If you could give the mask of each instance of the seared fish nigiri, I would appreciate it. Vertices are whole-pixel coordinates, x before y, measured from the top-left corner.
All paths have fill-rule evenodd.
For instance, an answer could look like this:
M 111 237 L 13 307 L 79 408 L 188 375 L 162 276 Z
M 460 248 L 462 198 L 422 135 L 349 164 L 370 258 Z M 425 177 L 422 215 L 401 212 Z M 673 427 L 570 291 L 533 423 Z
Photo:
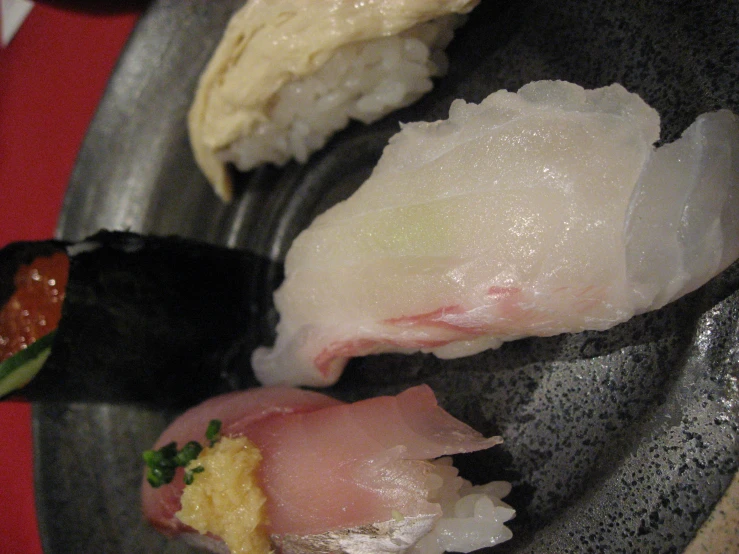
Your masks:
M 392 138 L 370 178 L 348 199 L 319 216 L 293 243 L 285 260 L 285 280 L 274 296 L 280 319 L 275 347 L 258 349 L 251 359 L 260 382 L 323 386 L 336 382 L 350 357 L 387 352 L 431 352 L 442 358 L 464 357 L 521 337 L 606 329 L 645 311 L 654 310 L 702 285 L 739 257 L 739 118 L 727 110 L 701 115 L 676 142 L 655 148 L 661 130 L 658 112 L 617 84 L 591 91 L 559 80 L 529 83 L 516 93 L 498 91 L 477 105 L 458 100 L 452 104 L 448 120 L 406 125 Z
M 202 437 L 210 419 L 220 420 L 220 439 L 205 447 L 171 483 L 154 489 L 147 480 L 142 485 L 143 514 L 158 530 L 219 552 L 266 554 L 273 549 L 283 553 L 389 553 L 440 554 L 446 550 L 467 552 L 507 540 L 512 533 L 503 525 L 515 512 L 498 499 L 508 493 L 510 485 L 500 482 L 475 487 L 459 477 L 449 458 L 439 457 L 489 448 L 501 442 L 499 437 L 486 438 L 440 408 L 429 386 L 417 386 L 394 397 L 379 397 L 347 405 L 318 393 L 288 388 L 254 389 L 213 398 L 183 414 L 159 437 L 155 449 L 174 443 L 180 447 Z M 190 484 L 182 479 L 190 471 Z
M 201 77 L 188 120 L 191 145 L 197 162 L 219 196 L 228 201 L 233 193 L 226 165 L 231 162 L 244 172 L 262 163 L 283 164 L 293 157 L 302 162 L 352 119 L 370 123 L 398 108 L 409 105 L 432 88 L 431 78 L 446 74 L 447 60 L 443 52 L 466 13 L 473 9 L 480 0 L 250 0 L 232 18 L 218 47 Z

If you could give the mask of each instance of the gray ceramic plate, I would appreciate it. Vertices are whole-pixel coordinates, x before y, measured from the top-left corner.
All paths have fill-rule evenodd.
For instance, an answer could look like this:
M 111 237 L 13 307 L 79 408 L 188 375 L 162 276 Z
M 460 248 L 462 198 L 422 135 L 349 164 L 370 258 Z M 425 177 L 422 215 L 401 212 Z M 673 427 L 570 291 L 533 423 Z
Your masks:
M 239 248 L 280 261 L 294 236 L 319 212 L 351 192 L 365 178 L 400 121 L 444 118 L 452 98 L 478 101 L 499 88 L 515 89 L 532 79 L 566 79 L 591 88 L 618 81 L 641 95 L 663 115 L 663 139 L 672 140 L 701 112 L 724 107 L 739 112 L 739 4 L 731 0 L 634 2 L 577 0 L 509 2 L 484 0 L 450 46 L 451 71 L 424 100 L 371 126 L 351 125 L 304 166 L 293 164 L 282 169 L 266 168 L 239 177 L 239 196 L 231 206 L 219 204 L 190 157 L 184 121 L 196 80 L 237 1 L 161 0 L 154 3 L 138 25 L 120 61 L 83 146 L 64 205 L 57 236 L 75 241 L 104 228 L 186 236 Z M 381 356 L 355 360 L 331 394 L 348 400 L 397 391 L 422 381 L 432 385 L 446 409 L 485 433 L 502 433 L 507 443 L 494 451 L 458 458 L 464 474 L 474 480 L 509 479 L 515 486 L 509 500 L 518 510 L 513 539 L 496 552 L 682 552 L 726 489 L 737 469 L 739 265 L 735 265 L 704 288 L 662 310 L 635 319 L 611 331 L 518 341 L 468 359 L 442 361 L 429 356 Z M 134 405 L 38 402 L 34 406 L 38 514 L 46 553 L 91 552 L 125 553 L 181 550 L 143 525 L 138 509 L 139 452 L 150 445 L 171 414 Z M 267 297 L 255 324 L 275 322 Z M 264 274 L 266 287 L 274 287 L 280 275 Z

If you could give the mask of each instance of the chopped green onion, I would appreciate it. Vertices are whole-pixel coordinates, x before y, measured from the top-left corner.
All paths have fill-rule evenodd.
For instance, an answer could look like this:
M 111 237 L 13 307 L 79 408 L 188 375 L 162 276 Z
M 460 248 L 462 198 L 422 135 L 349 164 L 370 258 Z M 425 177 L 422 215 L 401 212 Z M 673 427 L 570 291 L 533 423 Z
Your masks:
M 197 458 L 203 448 L 197 441 L 190 441 L 175 455 L 174 460 L 177 466 L 185 467 L 191 461 Z
M 206 430 L 206 437 L 210 442 L 210 446 L 213 446 L 216 441 L 220 438 L 220 432 L 222 424 L 220 420 L 215 419 L 210 421 L 208 426 Z
M 151 486 L 157 488 L 163 485 L 171 482 L 174 478 L 177 465 L 175 459 L 178 453 L 176 443 L 172 442 L 157 450 L 148 450 L 143 453 L 143 458 L 147 466 L 147 472 L 146 476 L 147 480 Z
M 184 476 L 184 483 L 187 485 L 191 485 L 194 479 L 194 474 L 203 472 L 205 468 L 202 466 L 197 466 L 190 470 L 186 470 Z
M 155 488 L 171 483 L 174 478 L 177 467 L 185 467 L 192 461 L 196 459 L 204 448 L 196 441 L 190 441 L 178 451 L 176 443 L 172 442 L 162 447 L 158 450 L 148 450 L 143 452 L 142 456 L 147 468 L 146 478 L 150 485 Z M 220 438 L 221 420 L 211 420 L 206 431 L 206 437 L 210 442 L 211 447 Z M 192 484 L 195 474 L 205 471 L 201 465 L 185 472 L 184 479 L 186 485 Z

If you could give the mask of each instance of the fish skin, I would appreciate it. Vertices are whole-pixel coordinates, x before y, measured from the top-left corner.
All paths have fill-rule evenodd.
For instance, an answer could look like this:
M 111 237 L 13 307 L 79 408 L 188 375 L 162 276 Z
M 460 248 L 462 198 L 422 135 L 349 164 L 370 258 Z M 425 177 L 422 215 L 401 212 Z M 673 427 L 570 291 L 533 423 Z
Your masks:
M 282 554 L 393 554 L 403 552 L 432 530 L 437 518 L 431 515 L 407 517 L 399 521 L 394 519 L 387 521 L 352 528 L 312 535 L 272 534 L 270 538 Z

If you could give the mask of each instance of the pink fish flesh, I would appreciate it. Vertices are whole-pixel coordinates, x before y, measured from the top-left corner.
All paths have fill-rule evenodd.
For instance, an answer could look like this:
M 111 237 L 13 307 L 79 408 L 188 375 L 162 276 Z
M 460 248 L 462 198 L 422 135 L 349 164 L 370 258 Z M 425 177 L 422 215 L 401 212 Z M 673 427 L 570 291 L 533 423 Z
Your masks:
M 221 419 L 223 436 L 245 436 L 259 448 L 263 457 L 260 469 L 261 486 L 267 498 L 268 531 L 277 544 L 294 543 L 302 537 L 322 536 L 327 533 L 394 521 L 400 513 L 410 522 L 420 522 L 420 535 L 412 537 L 413 542 L 428 531 L 442 514 L 440 506 L 427 500 L 429 466 L 426 461 L 442 456 L 486 449 L 502 442 L 499 437 L 486 438 L 439 407 L 433 391 L 423 384 L 395 396 L 385 396 L 347 404 L 318 393 L 289 388 L 259 388 L 216 397 L 190 410 L 175 420 L 154 445 L 156 449 L 175 440 L 180 447 L 189 440 L 202 440 L 204 430 L 211 419 Z M 184 486 L 181 471 L 173 483 L 154 490 L 144 479 L 142 487 L 142 504 L 145 517 L 155 528 L 169 535 L 196 532 L 175 518 Z

